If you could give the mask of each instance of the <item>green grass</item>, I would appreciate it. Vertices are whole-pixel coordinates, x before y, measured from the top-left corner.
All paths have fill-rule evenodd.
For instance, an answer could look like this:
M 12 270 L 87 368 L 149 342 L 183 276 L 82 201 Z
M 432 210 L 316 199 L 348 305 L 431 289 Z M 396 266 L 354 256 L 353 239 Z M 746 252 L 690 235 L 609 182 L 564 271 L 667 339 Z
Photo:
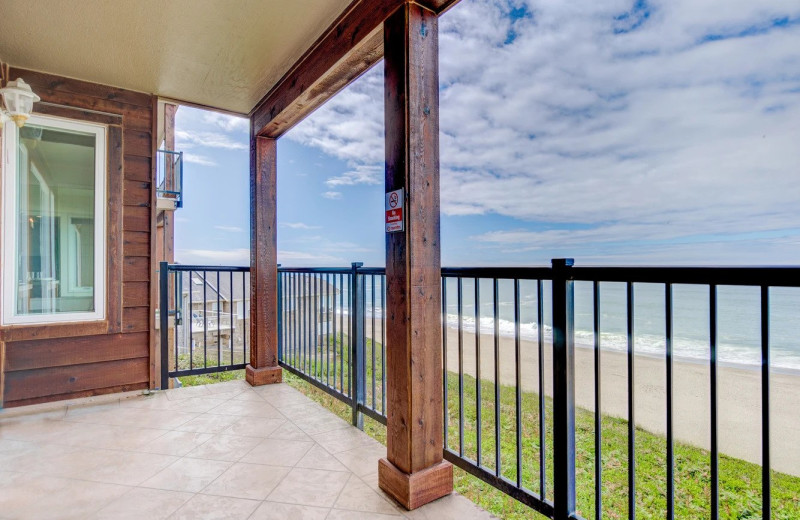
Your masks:
M 223 382 L 237 380 L 244 380 L 245 376 L 245 370 L 232 370 L 234 371 L 221 372 L 191 376 L 184 376 L 179 378 L 182 386 L 198 386 Z
M 636 428 L 636 490 L 637 518 L 664 518 L 666 505 L 666 442 L 664 437 Z M 627 421 L 603 415 L 602 424 L 603 518 L 627 519 L 628 476 L 627 443 Z M 710 514 L 710 468 L 708 451 L 676 442 L 675 447 L 675 517 L 682 519 L 708 518 Z M 761 466 L 720 454 L 720 519 L 755 519 L 761 517 Z M 576 478 L 578 511 L 586 518 L 594 518 L 594 488 L 594 414 L 588 410 L 576 409 Z M 455 489 L 491 513 L 503 519 L 544 518 L 531 509 L 462 470 L 455 468 Z M 524 391 L 521 395 L 522 445 L 522 483 L 531 490 L 539 490 L 539 435 L 538 394 Z M 500 462 L 502 475 L 516 481 L 516 394 L 513 386 L 502 386 L 500 390 Z M 773 519 L 800 519 L 800 478 L 772 472 L 772 495 Z M 496 461 L 494 384 L 484 379 L 481 383 L 481 463 L 493 470 Z M 474 460 L 477 455 L 477 386 L 474 377 L 465 374 L 463 382 L 464 454 Z M 284 381 L 346 420 L 352 419 L 348 405 L 284 370 Z M 456 452 L 459 448 L 459 403 L 457 374 L 448 373 L 448 446 Z M 321 380 L 340 376 L 342 357 L 345 363 L 345 382 L 349 357 L 346 346 L 338 353 L 336 370 L 319 354 L 306 365 Z M 545 449 L 547 498 L 552 499 L 552 402 L 545 398 Z M 243 371 L 181 378 L 184 385 L 197 384 L 243 378 Z M 379 411 L 382 394 L 381 351 L 380 344 L 375 343 L 376 404 Z M 365 416 L 364 431 L 380 442 L 386 444 L 386 428 Z M 372 342 L 368 340 L 366 349 L 367 369 L 367 404 L 372 403 Z

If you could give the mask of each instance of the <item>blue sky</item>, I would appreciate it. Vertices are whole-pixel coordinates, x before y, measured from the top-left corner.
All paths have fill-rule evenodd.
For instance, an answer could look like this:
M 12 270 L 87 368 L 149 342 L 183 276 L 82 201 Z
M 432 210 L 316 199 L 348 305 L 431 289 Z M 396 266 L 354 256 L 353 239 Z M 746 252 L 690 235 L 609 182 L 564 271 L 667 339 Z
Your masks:
M 800 21 L 800 1 L 703 0 L 622 0 L 558 2 L 551 0 L 463 0 L 440 20 L 442 259 L 445 265 L 543 265 L 554 257 L 572 256 L 580 264 L 800 264 Z M 384 264 L 382 63 L 378 65 L 278 141 L 279 262 L 285 265 L 346 265 L 353 260 L 376 266 Z M 182 263 L 249 264 L 249 205 L 247 121 L 184 107 L 177 112 L 178 148 L 186 153 L 186 204 L 176 215 L 176 259 Z

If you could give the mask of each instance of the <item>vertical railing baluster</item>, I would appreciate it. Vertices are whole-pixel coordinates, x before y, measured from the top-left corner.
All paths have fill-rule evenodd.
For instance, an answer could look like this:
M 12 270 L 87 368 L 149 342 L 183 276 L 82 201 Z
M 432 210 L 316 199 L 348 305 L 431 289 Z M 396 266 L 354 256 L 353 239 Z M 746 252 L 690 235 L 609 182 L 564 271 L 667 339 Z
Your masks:
M 515 376 L 516 398 L 515 402 L 516 420 L 516 484 L 518 488 L 522 488 L 522 395 L 521 386 L 522 382 L 521 367 L 521 333 L 520 328 L 521 324 L 520 307 L 520 283 L 519 279 L 514 279 L 514 309 L 515 331 Z
M 188 293 L 189 291 L 189 311 L 190 315 L 189 326 L 189 335 L 188 339 L 189 347 L 189 355 L 190 361 L 193 356 L 193 349 L 194 345 L 193 338 L 193 308 L 193 272 L 189 270 L 188 274 L 189 286 Z M 178 369 L 178 360 L 177 355 L 175 360 L 176 372 Z
M 458 397 L 459 401 L 459 456 L 463 457 L 464 453 L 464 377 L 463 334 L 463 278 L 457 277 L 457 305 L 458 327 L 458 385 L 459 393 Z M 448 332 L 445 328 L 444 333 Z
M 313 343 L 314 347 L 314 378 L 320 381 L 322 376 L 321 372 L 320 363 L 319 340 L 319 313 L 320 297 L 319 276 L 316 274 L 313 275 L 314 285 L 314 296 L 313 300 L 314 310 L 314 339 Z
M 248 296 L 249 292 L 246 287 L 246 281 L 249 271 L 242 273 L 242 297 L 243 332 L 242 330 L 243 338 L 243 363 L 250 363 L 247 354 L 247 338 L 249 334 L 249 329 L 247 325 L 248 315 L 247 308 Z M 191 286 L 189 292 L 191 295 Z
M 217 305 L 216 311 L 217 331 L 217 367 L 221 366 L 221 306 L 220 283 L 220 272 L 218 269 L 216 272 L 216 283 Z
M 500 370 L 500 350 L 499 315 L 499 292 L 498 279 L 493 277 L 493 303 L 494 347 L 494 397 L 495 419 L 495 475 L 499 477 L 502 473 L 501 462 L 501 413 Z
M 476 463 L 479 468 L 482 464 L 481 460 L 482 444 L 482 397 L 481 364 L 481 352 L 480 291 L 480 279 L 476 277 L 474 280 L 474 305 L 475 341 L 476 371 Z
M 291 273 L 290 283 L 292 287 L 292 291 L 290 308 L 292 327 L 291 336 L 291 366 L 295 368 L 299 368 L 297 362 L 298 350 L 298 304 L 297 279 L 297 273 Z
M 346 365 L 344 355 L 344 314 L 345 310 L 344 303 L 344 275 L 340 274 L 340 316 L 339 330 L 340 336 L 340 346 L 339 344 L 340 352 L 340 389 L 343 394 L 346 392 L 344 382 L 344 374 Z
M 445 450 L 449 448 L 449 409 L 448 386 L 448 370 L 447 366 L 448 362 L 447 333 L 447 278 L 442 276 L 441 285 L 441 300 L 442 308 L 441 312 L 442 330 L 443 366 L 443 384 L 443 431 L 444 439 L 443 443 Z
M 330 369 L 331 360 L 330 349 L 331 319 L 330 288 L 331 290 L 330 281 L 330 273 L 325 273 L 325 337 L 326 359 L 326 385 L 330 387 Z
M 594 419 L 595 437 L 594 441 L 595 449 L 595 516 L 596 520 L 600 520 L 602 516 L 602 428 L 601 401 L 601 353 L 600 330 L 600 302 L 599 281 L 593 281 L 593 328 L 594 350 L 594 401 L 595 415 Z
M 159 305 L 160 346 L 161 374 L 160 389 L 165 390 L 169 388 L 169 365 L 168 354 L 169 350 L 168 327 L 168 313 L 167 309 L 169 305 L 168 290 L 168 262 L 160 262 L 159 267 L 159 288 L 160 292 Z M 176 365 L 177 363 L 177 354 L 176 356 Z
M 284 294 L 284 290 L 283 286 L 284 280 L 283 273 L 278 272 L 277 276 L 278 288 L 277 286 L 278 294 L 277 308 L 278 324 L 278 358 L 279 362 L 283 361 L 283 357 L 284 339 L 283 335 L 284 317 L 284 308 L 285 308 L 283 300 Z M 242 301 L 242 305 L 244 305 L 244 295 L 243 293 Z
M 553 313 L 553 413 L 554 519 L 565 520 L 572 518 L 575 513 L 576 501 L 575 478 L 575 419 L 574 386 L 574 284 L 570 270 L 574 262 L 570 259 L 553 259 L 552 264 L 553 286 L 552 291 Z
M 719 464 L 718 441 L 718 429 L 717 356 L 717 288 L 716 284 L 710 284 L 709 289 L 709 319 L 710 353 L 710 467 L 710 482 L 711 520 L 717 520 L 719 516 Z
M 174 325 L 173 342 L 175 355 L 177 363 L 179 352 L 178 315 L 178 309 L 180 308 L 179 289 L 178 277 L 183 275 L 181 271 L 171 271 L 168 266 L 168 273 L 172 273 L 173 279 L 174 290 L 175 317 L 173 321 Z
M 381 348 L 382 353 L 381 360 L 382 386 L 381 385 L 382 415 L 386 416 L 386 336 L 385 332 L 386 324 L 386 287 L 385 289 L 386 281 L 385 273 L 381 277 Z
M 309 357 L 310 349 L 310 302 L 311 298 L 310 289 L 310 281 L 308 273 L 304 273 L 303 278 L 302 291 L 303 303 L 303 373 L 310 376 L 310 361 Z
M 674 520 L 674 451 L 673 428 L 673 289 L 672 284 L 668 283 L 665 288 L 666 366 L 666 402 L 667 472 L 667 520 Z
M 351 265 L 351 303 L 350 350 L 351 355 L 350 374 L 352 389 L 352 424 L 363 431 L 363 415 L 360 409 L 365 403 L 366 378 L 365 361 L 365 320 L 366 302 L 365 293 L 366 277 L 357 271 L 364 263 L 354 261 Z
M 338 290 L 337 276 L 334 272 L 333 277 L 334 292 L 332 302 L 332 310 L 333 314 L 332 316 L 333 342 L 333 388 L 336 389 L 337 371 L 337 304 L 336 294 Z
M 770 444 L 770 359 L 769 336 L 769 286 L 761 285 L 761 367 L 762 389 L 762 512 L 762 518 L 767 519 L 771 518 L 771 475 Z
M 546 446 L 545 442 L 546 430 L 546 416 L 544 379 L 545 375 L 544 366 L 544 313 L 543 280 L 539 279 L 537 282 L 537 319 L 538 353 L 538 393 L 539 427 L 539 467 L 540 499 L 545 501 L 546 495 Z
M 229 271 L 230 303 L 229 316 L 230 320 L 229 329 L 230 332 L 229 337 L 229 343 L 230 357 L 229 364 L 234 364 L 234 351 L 233 351 L 235 327 L 234 326 L 235 321 L 234 318 L 234 298 L 233 275 L 233 271 Z M 278 328 L 278 338 L 280 338 L 280 314 L 278 310 L 277 316 L 278 322 L 277 324 Z M 278 284 L 277 290 L 278 294 L 278 308 L 279 310 L 280 294 L 280 288 Z M 280 359 L 280 340 L 277 346 L 278 352 L 278 356 Z
M 372 307 L 370 340 L 371 348 L 371 358 L 372 366 L 371 364 L 372 376 L 372 409 L 376 410 L 376 373 L 375 330 L 375 314 L 376 306 L 375 289 L 376 285 L 375 280 L 375 275 L 371 274 L 371 301 Z
M 207 303 L 207 272 L 205 269 L 203 272 L 203 330 L 204 364 L 204 368 L 207 368 L 208 364 L 207 361 L 207 335 L 208 329 L 207 318 L 208 314 Z M 190 356 L 190 370 L 193 366 L 193 356 Z
M 636 467 L 635 450 L 635 427 L 634 404 L 634 327 L 634 295 L 632 282 L 627 282 L 626 286 L 627 302 L 626 310 L 627 332 L 627 381 L 628 415 L 628 504 L 629 520 L 635 520 L 636 516 L 636 497 L 635 474 Z

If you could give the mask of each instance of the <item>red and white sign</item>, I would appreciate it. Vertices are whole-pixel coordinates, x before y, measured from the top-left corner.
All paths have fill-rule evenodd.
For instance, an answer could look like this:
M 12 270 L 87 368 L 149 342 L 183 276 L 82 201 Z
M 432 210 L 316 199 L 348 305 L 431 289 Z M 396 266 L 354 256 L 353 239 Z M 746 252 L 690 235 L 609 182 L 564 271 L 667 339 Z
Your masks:
M 403 210 L 404 192 L 403 188 L 386 193 L 385 210 L 385 217 L 386 233 L 404 231 L 404 221 Z

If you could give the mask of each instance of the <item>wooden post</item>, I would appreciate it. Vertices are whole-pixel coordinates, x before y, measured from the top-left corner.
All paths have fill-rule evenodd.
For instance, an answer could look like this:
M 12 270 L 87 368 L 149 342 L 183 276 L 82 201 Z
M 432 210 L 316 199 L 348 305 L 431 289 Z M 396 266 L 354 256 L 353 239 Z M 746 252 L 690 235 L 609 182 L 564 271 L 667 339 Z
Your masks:
M 171 264 L 175 263 L 174 254 L 174 212 L 163 212 L 164 219 L 163 223 L 164 231 L 163 257 L 158 261 L 165 261 Z M 164 103 L 164 146 L 165 150 L 175 151 L 175 117 L 178 107 L 177 105 L 169 103 Z M 166 162 L 165 167 L 165 177 L 167 181 L 166 185 L 167 189 L 176 190 L 179 188 L 175 174 L 174 163 L 171 156 L 164 158 Z
M 386 153 L 386 192 L 404 188 L 404 230 L 386 234 L 387 320 L 387 457 L 379 461 L 379 486 L 410 510 L 450 493 L 453 487 L 453 465 L 443 460 L 441 297 L 438 111 L 438 25 L 435 13 L 413 3 L 404 5 L 388 18 L 384 24 Z
M 250 174 L 251 206 L 251 272 L 250 276 L 251 292 L 250 332 L 251 340 L 250 361 L 246 368 L 246 381 L 254 386 L 282 382 L 282 369 L 278 366 L 277 349 L 278 340 L 277 327 L 277 242 L 276 207 L 277 143 L 276 139 L 254 136 L 251 139 L 251 170 Z

